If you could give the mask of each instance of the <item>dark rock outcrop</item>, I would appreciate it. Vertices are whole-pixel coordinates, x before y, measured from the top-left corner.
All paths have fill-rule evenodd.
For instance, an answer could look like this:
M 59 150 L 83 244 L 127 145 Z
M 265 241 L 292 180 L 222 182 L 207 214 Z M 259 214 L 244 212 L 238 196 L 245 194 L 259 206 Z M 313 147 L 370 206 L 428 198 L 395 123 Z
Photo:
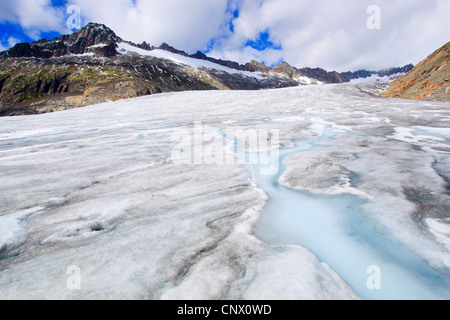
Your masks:
M 238 70 L 245 70 L 245 66 L 241 65 L 238 63 L 233 61 L 218 59 L 212 58 L 199 51 L 198 50 L 195 54 L 188 56 L 195 59 L 197 59 L 204 60 L 212 62 L 219 65 Z
M 42 113 L 76 108 L 99 103 L 165 92 L 195 90 L 213 90 L 217 88 L 199 78 L 195 78 L 183 71 L 181 66 L 156 59 L 152 60 L 134 56 L 123 55 L 117 57 L 113 60 L 102 60 L 87 56 L 69 56 L 52 59 L 37 60 L 33 58 L 7 59 L 0 60 L 0 116 Z M 12 64 L 16 68 L 11 68 Z
M 12 48 L 2 53 L 0 57 L 5 58 L 9 57 L 13 58 L 28 57 L 42 58 L 47 59 L 53 57 L 60 57 L 69 54 L 82 54 L 92 52 L 103 57 L 111 57 L 117 54 L 116 47 L 119 39 L 112 30 L 101 24 L 90 23 L 85 27 L 77 31 L 70 35 L 64 35 L 58 38 L 48 41 L 44 39 L 31 43 L 21 43 L 17 44 Z
M 373 73 L 371 71 L 365 70 L 358 70 L 360 71 L 352 72 L 346 72 L 340 73 L 340 76 L 343 82 L 349 82 L 354 79 L 362 78 L 366 78 L 371 77 Z
M 109 44 L 101 44 L 88 47 L 85 50 L 86 53 L 95 53 L 93 54 L 99 57 L 112 57 L 116 55 L 117 53 L 116 49 L 116 45 L 115 43 L 111 43 Z
M 380 76 L 380 77 L 389 76 L 396 74 L 403 73 L 407 73 L 413 69 L 414 67 L 414 65 L 412 64 L 408 64 L 403 67 L 399 67 L 387 69 L 376 72 L 376 74 Z
M 136 46 L 141 49 L 149 51 L 154 49 L 153 47 L 146 43 L 148 42 L 145 41 L 141 44 L 137 44 Z
M 175 48 L 171 46 L 166 43 L 162 43 L 158 49 L 159 49 L 173 53 L 188 57 L 188 54 L 185 52 L 181 50 L 175 49 Z
M 272 69 L 254 60 L 253 60 L 251 61 L 245 65 L 244 69 L 245 71 L 254 72 L 263 72 L 268 73 Z
M 114 46 L 114 51 L 110 50 L 108 57 L 116 54 L 115 47 L 120 40 L 112 30 L 101 24 L 90 23 L 85 27 L 75 32 L 69 36 L 67 36 L 64 40 L 68 45 L 68 49 L 70 53 L 75 54 L 81 54 L 89 52 L 89 48 L 95 46 L 102 45 L 111 47 Z
M 300 78 L 306 77 L 326 83 L 340 83 L 356 76 L 368 76 L 370 72 L 347 73 L 343 75 L 318 68 L 314 69 L 308 68 L 298 69 L 285 62 L 271 68 L 255 61 L 242 65 L 236 62 L 212 58 L 199 51 L 191 55 L 164 43 L 157 49 L 145 42 L 137 44 L 120 39 L 112 30 L 101 24 L 90 23 L 83 28 L 70 35 L 64 35 L 49 41 L 44 39 L 31 43 L 21 43 L 6 51 L 0 53 L 0 115 L 34 114 L 69 109 L 109 101 L 165 92 L 196 90 L 255 90 L 288 87 L 318 82 Z M 124 51 L 117 52 L 120 42 L 148 51 L 159 49 L 183 56 L 212 62 L 211 68 L 199 68 L 191 67 L 169 60 L 154 57 L 150 55 L 128 54 Z M 393 69 L 384 71 L 388 73 L 398 71 Z M 219 64 L 231 69 L 218 68 Z M 253 77 L 252 72 L 258 72 Z
M 286 62 L 282 62 L 282 63 L 278 65 L 271 68 L 271 71 L 285 76 L 291 79 L 296 79 L 303 76 L 305 74 L 298 69 L 290 65 Z
M 343 81 L 341 77 L 338 72 L 332 71 L 334 72 L 329 72 L 321 68 L 303 68 L 299 70 L 306 76 L 310 78 L 318 80 L 325 83 L 342 83 Z

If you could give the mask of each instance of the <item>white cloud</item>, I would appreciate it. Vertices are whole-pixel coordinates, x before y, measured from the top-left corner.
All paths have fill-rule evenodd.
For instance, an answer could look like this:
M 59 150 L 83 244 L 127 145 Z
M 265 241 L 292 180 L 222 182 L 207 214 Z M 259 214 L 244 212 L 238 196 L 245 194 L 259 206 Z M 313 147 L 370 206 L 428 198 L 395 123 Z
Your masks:
M 55 31 L 64 32 L 63 24 L 64 18 L 64 13 L 61 8 L 56 8 L 52 7 L 51 0 L 17 0 L 13 1 L 3 1 L 0 5 L 0 21 L 5 21 L 20 24 L 24 30 L 25 33 L 33 39 L 39 39 L 42 32 Z
M 81 0 L 69 0 L 67 5 L 74 4 L 80 7 L 84 25 L 89 22 L 104 23 L 125 39 L 140 43 L 144 41 L 156 46 L 164 42 L 191 53 L 200 50 L 211 49 L 209 54 L 217 58 L 231 59 L 244 64 L 253 59 L 271 64 L 276 63 L 282 59 L 297 67 L 320 67 L 330 70 L 343 71 L 361 69 L 377 69 L 419 62 L 448 41 L 450 1 L 446 0 L 239 0 Z M 50 0 L 0 1 L 0 21 L 8 21 L 20 24 L 28 35 L 37 40 L 44 31 L 57 31 L 68 34 L 65 20 L 69 17 L 63 8 L 53 8 Z M 367 9 L 371 5 L 379 5 L 382 17 L 380 30 L 368 30 L 366 22 L 368 18 Z M 270 40 L 277 48 L 267 48 L 261 52 L 245 45 L 250 40 L 257 40 L 261 32 L 268 31 Z M 232 12 L 239 8 L 239 17 L 233 20 L 233 34 L 229 28 Z
M 265 53 L 241 50 L 248 39 L 256 39 L 262 31 L 269 30 L 271 42 L 283 46 L 277 55 L 297 67 L 321 67 L 331 70 L 343 71 L 364 68 L 379 69 L 419 62 L 448 41 L 450 1 L 446 0 L 317 0 L 313 1 L 303 0 L 246 0 L 241 4 L 239 17 L 234 20 L 235 33 L 230 37 L 223 39 L 211 53 L 218 58 L 234 57 L 240 58 L 239 62 L 244 63 L 245 59 L 256 58 Z M 367 8 L 374 4 L 379 5 L 382 14 L 380 30 L 368 30 L 367 25 Z
M 163 41 L 184 50 L 191 52 L 204 49 L 211 39 L 222 34 L 226 18 L 227 0 L 192 0 L 188 1 L 170 0 L 139 0 L 135 1 L 129 0 L 97 0 L 94 7 L 91 0 L 74 0 L 70 2 L 80 6 L 85 23 L 92 21 L 106 24 L 120 36 L 128 40 L 136 42 L 146 41 L 151 44 L 159 46 Z
M 9 49 L 18 43 L 22 42 L 20 39 L 12 37 L 8 37 L 10 38 L 2 38 L 0 42 L 0 52 L 4 51 Z

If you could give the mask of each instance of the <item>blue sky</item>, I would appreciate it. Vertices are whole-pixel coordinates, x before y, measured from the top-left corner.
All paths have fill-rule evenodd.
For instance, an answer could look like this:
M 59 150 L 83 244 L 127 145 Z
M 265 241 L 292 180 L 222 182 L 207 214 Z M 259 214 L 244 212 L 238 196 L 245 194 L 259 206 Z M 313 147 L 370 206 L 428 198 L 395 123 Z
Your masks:
M 63 33 L 62 28 L 49 28 L 44 26 L 44 24 L 34 23 L 34 25 L 20 19 L 18 12 L 26 12 L 27 1 L 16 1 L 16 5 L 11 5 L 10 3 L 4 2 L 0 4 L 0 49 L 6 49 L 18 42 L 31 42 L 43 38 L 51 39 L 59 36 Z M 44 1 L 50 8 L 59 8 L 59 10 L 64 10 L 68 2 L 64 0 L 50 0 L 48 1 Z M 42 18 L 43 21 L 47 16 L 43 15 Z M 37 11 L 36 16 L 38 17 L 39 13 Z M 70 33 L 68 29 L 66 33 Z M 37 0 L 37 3 L 42 1 Z
M 243 63 L 253 60 L 272 65 L 285 61 L 297 67 L 322 67 L 328 70 L 345 71 L 363 69 L 379 69 L 419 62 L 448 41 L 450 1 L 445 0 L 209 0 L 17 0 L 0 2 L 0 50 L 4 50 L 19 42 L 30 42 L 43 38 L 51 39 L 60 35 L 71 33 L 66 24 L 71 14 L 66 12 L 69 5 L 75 5 L 80 9 L 82 26 L 91 21 L 105 24 L 123 38 L 138 43 L 145 41 L 156 46 L 164 42 L 191 53 L 200 50 L 213 57 L 232 60 Z M 368 19 L 373 18 L 367 10 L 370 5 L 376 5 L 380 10 L 380 28 L 370 29 L 367 25 Z
M 13 46 L 17 42 L 28 42 L 30 43 L 36 40 L 27 35 L 23 29 L 20 24 L 8 22 L 3 22 L 5 23 L 0 24 L 0 33 L 2 36 L 1 42 L 2 46 L 7 48 Z M 57 31 L 49 31 L 47 32 L 40 32 L 40 38 L 52 39 L 61 36 L 61 33 Z
M 7 49 L 19 42 L 32 42 L 42 38 L 51 39 L 61 36 L 63 34 L 68 34 L 75 29 L 69 30 L 68 28 L 64 30 L 65 26 L 61 25 L 63 29 L 51 30 L 40 30 L 38 27 L 38 34 L 34 30 L 30 33 L 19 23 L 12 21 L 5 20 L 0 23 L 1 45 L 1 49 Z M 229 18 L 228 20 L 229 32 L 213 38 L 209 39 L 209 45 L 199 48 L 202 52 L 207 53 L 214 48 L 215 44 L 220 41 L 227 38 L 231 34 L 235 33 L 233 21 L 239 17 L 239 8 L 231 5 L 231 2 L 228 2 L 225 13 Z M 273 48 L 275 50 L 280 50 L 281 46 L 278 44 L 274 44 L 270 39 L 269 29 L 260 32 L 259 37 L 250 39 L 245 42 L 244 47 L 249 47 L 259 51 L 263 51 L 269 48 Z M 51 7 L 66 13 L 67 18 L 69 18 L 71 14 L 66 12 L 66 8 L 74 2 L 65 0 L 52 0 L 48 2 Z M 85 17 L 81 16 L 82 25 L 86 24 L 87 20 Z M 131 6 L 136 5 L 137 1 L 135 0 L 131 0 Z

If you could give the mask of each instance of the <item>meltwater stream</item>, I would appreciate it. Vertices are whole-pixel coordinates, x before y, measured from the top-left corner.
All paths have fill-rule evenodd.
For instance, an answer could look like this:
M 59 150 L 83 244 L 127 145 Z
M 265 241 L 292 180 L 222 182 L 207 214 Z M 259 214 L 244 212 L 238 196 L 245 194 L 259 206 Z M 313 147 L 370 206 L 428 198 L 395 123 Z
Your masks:
M 447 275 L 442 275 L 392 239 L 388 234 L 366 217 L 361 206 L 365 200 L 356 196 L 348 194 L 333 196 L 316 195 L 287 188 L 278 184 L 278 178 L 283 171 L 282 160 L 289 154 L 311 150 L 322 142 L 333 139 L 336 135 L 329 126 L 320 138 L 299 143 L 294 147 L 280 151 L 280 171 L 273 175 L 261 175 L 260 165 L 254 165 L 252 173 L 258 187 L 265 191 L 270 198 L 255 227 L 255 236 L 272 245 L 297 245 L 309 249 L 322 262 L 327 264 L 345 280 L 360 298 L 370 300 L 405 300 L 450 299 L 450 283 Z

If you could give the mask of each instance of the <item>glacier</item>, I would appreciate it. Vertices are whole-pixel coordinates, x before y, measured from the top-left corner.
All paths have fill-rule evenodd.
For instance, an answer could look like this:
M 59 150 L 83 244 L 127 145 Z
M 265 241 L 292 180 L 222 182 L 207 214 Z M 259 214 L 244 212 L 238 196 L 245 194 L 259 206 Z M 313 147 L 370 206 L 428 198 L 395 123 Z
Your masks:
M 113 102 L 56 113 L 0 119 L 0 299 L 257 299 L 309 300 L 342 299 L 450 299 L 450 134 L 449 130 L 450 112 L 449 103 L 380 98 L 379 93 L 386 88 L 385 82 L 303 86 L 292 88 L 254 91 L 206 91 L 170 93 Z M 220 140 L 226 130 L 279 130 L 280 168 L 275 175 L 260 175 L 259 164 L 175 164 L 171 156 L 177 144 L 173 136 L 191 130 L 200 122 Z M 73 265 L 80 271 L 80 289 L 73 289 L 68 283 Z M 374 266 L 379 268 L 381 288 L 369 288 L 368 283 Z

